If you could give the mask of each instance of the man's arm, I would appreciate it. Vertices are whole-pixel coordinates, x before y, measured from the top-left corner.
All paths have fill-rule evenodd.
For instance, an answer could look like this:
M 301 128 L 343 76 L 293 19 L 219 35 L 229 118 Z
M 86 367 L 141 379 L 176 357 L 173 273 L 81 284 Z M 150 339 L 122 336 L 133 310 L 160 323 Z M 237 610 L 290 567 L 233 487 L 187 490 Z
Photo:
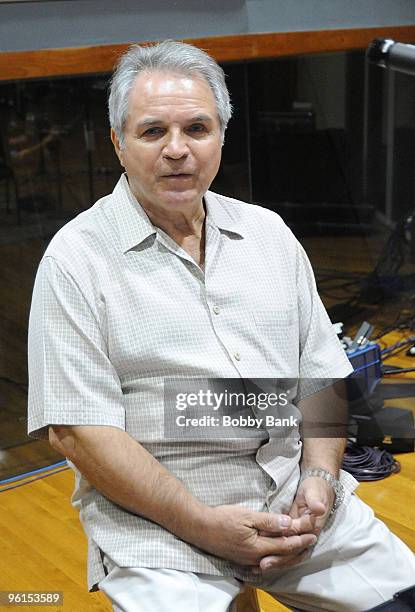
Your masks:
M 346 438 L 305 438 L 303 441 L 303 448 L 301 464 L 301 472 L 309 468 L 320 467 L 330 472 L 337 479 L 342 462 L 346 443 Z
M 327 386 L 315 393 L 311 394 L 299 402 L 302 418 L 301 434 L 303 439 L 303 448 L 301 464 L 302 471 L 308 468 L 319 467 L 328 471 L 338 478 L 345 448 L 348 426 L 348 406 L 346 385 L 343 379 L 338 380 L 334 379 Z
M 300 468 L 302 474 L 306 469 L 319 468 L 325 470 L 331 474 L 334 478 L 338 478 L 346 443 L 348 405 L 345 397 L 346 393 L 344 381 L 340 380 L 335 383 L 301 400 L 298 405 L 302 414 L 302 431 L 303 447 Z M 313 532 L 317 535 L 321 532 L 330 514 L 335 498 L 335 493 L 332 485 L 320 476 L 311 476 L 304 479 L 299 485 L 289 514 L 295 520 L 307 516 L 312 517 Z M 262 558 L 261 567 L 272 573 L 274 569 L 279 569 L 279 558 L 273 555 Z
M 299 517 L 306 513 L 316 516 L 316 535 L 322 530 L 329 516 L 335 500 L 335 493 L 332 485 L 326 480 L 319 476 L 308 476 L 299 485 L 293 505 L 290 512 L 291 517 Z M 300 465 L 302 474 L 306 469 L 321 468 L 337 479 L 341 465 L 345 447 L 345 440 L 340 438 L 308 438 L 303 441 L 303 457 Z
M 137 442 L 121 429 L 113 427 L 97 426 L 54 426 L 49 428 L 50 442 L 54 449 L 69 458 L 91 484 L 107 498 L 131 512 L 147 518 L 157 523 L 180 538 L 212 554 L 245 566 L 258 566 L 261 559 L 268 555 L 279 555 L 279 566 L 288 566 L 296 562 L 297 554 L 315 543 L 313 517 L 307 516 L 289 520 L 285 526 L 280 515 L 256 512 L 235 505 L 211 507 L 202 503 L 191 494 L 182 483 Z M 268 536 L 259 535 L 258 531 L 267 532 Z
M 324 470 L 338 480 L 346 443 L 348 420 L 348 405 L 346 397 L 346 387 L 343 380 L 339 380 L 302 400 L 299 404 L 303 419 L 302 426 L 303 450 L 300 468 L 303 474 L 306 470 L 315 468 Z M 316 534 L 323 528 L 332 508 L 335 497 L 333 486 L 326 480 L 320 476 L 308 476 L 299 485 L 290 516 L 299 516 L 306 513 L 310 513 L 316 515 Z

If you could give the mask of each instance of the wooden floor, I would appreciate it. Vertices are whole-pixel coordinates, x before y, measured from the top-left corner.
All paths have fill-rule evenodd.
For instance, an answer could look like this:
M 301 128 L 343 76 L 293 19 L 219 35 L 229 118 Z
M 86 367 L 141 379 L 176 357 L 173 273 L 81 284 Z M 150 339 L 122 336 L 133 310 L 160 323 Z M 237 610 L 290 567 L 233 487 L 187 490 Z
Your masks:
M 64 591 L 64 606 L 43 608 L 70 612 L 93 611 L 102 612 L 112 610 L 101 593 L 88 594 L 85 581 L 86 553 L 86 540 L 82 532 L 76 512 L 70 505 L 69 500 L 73 487 L 73 472 L 67 471 L 1 494 L 0 505 L 0 539 L 2 550 L 0 565 L 0 590 L 4 591 L 19 590 Z M 34 607 L 23 606 L 18 609 L 34 610 Z
M 86 587 L 86 542 L 75 511 L 70 505 L 69 501 L 73 486 L 73 471 L 67 470 L 61 473 L 0 494 L 0 540 L 2 551 L 0 558 L 0 591 L 21 590 L 64 591 L 64 605 L 51 609 L 69 612 L 110 611 L 111 607 L 101 593 L 88 594 Z M 386 522 L 392 531 L 405 541 L 411 549 L 415 551 L 415 452 L 397 455 L 401 465 L 401 472 L 381 481 L 361 483 L 357 491 L 358 495 L 375 510 L 377 516 Z M 240 601 L 239 612 L 254 612 L 256 598 L 261 612 L 275 612 L 287 609 L 263 592 L 249 593 Z M 390 361 L 403 366 L 412 365 L 413 361 L 408 356 Z M 395 342 L 401 335 L 395 333 L 388 337 L 389 342 Z M 22 605 L 21 610 L 30 608 Z
M 67 471 L 1 494 L 0 501 L 0 540 L 2 551 L 0 558 L 0 591 L 20 590 L 64 591 L 64 605 L 52 609 L 68 612 L 110 611 L 111 607 L 101 593 L 88 593 L 86 587 L 86 542 L 75 511 L 70 505 L 69 500 L 73 486 L 73 471 Z M 402 466 L 401 472 L 382 481 L 360 484 L 358 491 L 359 496 L 372 506 L 380 518 L 415 551 L 415 452 L 398 456 Z M 264 593 L 257 592 L 261 612 L 275 612 L 286 609 Z M 241 602 L 240 610 L 246 612 L 256 610 L 247 600 Z M 21 605 L 22 611 L 30 608 Z

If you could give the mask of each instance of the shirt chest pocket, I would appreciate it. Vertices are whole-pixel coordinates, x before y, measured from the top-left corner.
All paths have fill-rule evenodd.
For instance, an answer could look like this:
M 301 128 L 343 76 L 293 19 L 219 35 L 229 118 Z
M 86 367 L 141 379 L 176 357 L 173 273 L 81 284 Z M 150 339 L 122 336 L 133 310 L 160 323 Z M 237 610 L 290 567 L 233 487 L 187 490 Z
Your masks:
M 298 312 L 296 307 L 287 304 L 287 307 L 283 307 L 255 310 L 252 314 L 257 338 L 263 354 L 276 376 L 281 376 L 296 377 L 298 373 L 299 355 L 299 341 Z

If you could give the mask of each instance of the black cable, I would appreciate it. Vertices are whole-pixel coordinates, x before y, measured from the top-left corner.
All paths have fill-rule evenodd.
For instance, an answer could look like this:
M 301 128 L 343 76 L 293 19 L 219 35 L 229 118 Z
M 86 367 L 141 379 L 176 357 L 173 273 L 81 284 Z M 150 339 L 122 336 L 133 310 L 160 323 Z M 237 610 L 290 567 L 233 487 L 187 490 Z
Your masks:
M 317 282 L 320 290 L 320 283 L 324 283 L 323 290 L 327 296 L 337 300 L 342 300 L 342 297 L 335 293 L 330 294 L 329 292 L 344 289 L 351 298 L 334 305 L 327 310 L 332 317 L 350 318 L 355 315 L 358 308 L 362 309 L 363 305 L 372 305 L 380 302 L 402 290 L 406 284 L 414 278 L 413 274 L 404 276 L 399 272 L 410 250 L 411 241 L 415 239 L 415 212 L 406 214 L 396 223 L 395 227 L 390 233 L 384 245 L 373 270 L 359 279 L 355 275 L 356 283 L 344 283 L 338 287 L 332 286 L 327 289 L 327 281 L 332 280 L 334 275 L 323 274 L 317 275 Z M 342 273 L 337 277 L 342 281 L 346 276 Z M 355 294 L 351 287 L 356 284 Z
M 387 370 L 384 370 L 382 371 L 383 375 L 388 375 L 404 373 L 411 372 L 415 372 L 415 367 L 411 368 L 399 368 Z
M 399 319 L 400 315 L 399 313 L 398 315 L 393 323 L 382 328 L 376 335 L 371 337 L 371 341 L 376 341 L 380 339 L 387 334 L 397 329 L 397 323 Z
M 407 346 L 415 343 L 415 336 L 410 336 L 410 337 L 396 343 L 386 348 L 381 351 L 382 362 L 383 361 L 390 358 L 403 351 Z
M 353 442 L 348 441 L 343 460 L 342 468 L 356 478 L 359 482 L 366 481 L 371 481 L 383 479 L 392 474 L 400 471 L 400 464 L 388 451 L 366 446 L 360 446 Z
M 382 356 L 382 362 L 395 357 L 401 353 L 407 348 L 408 344 L 407 345 L 401 347 L 396 349 L 392 352 L 387 354 L 384 356 Z M 409 344 L 413 344 L 413 342 L 409 343 Z
M 404 319 L 403 321 L 399 321 L 402 315 L 402 311 L 400 312 L 399 312 L 393 323 L 383 328 L 376 336 L 372 337 L 372 341 L 375 341 L 381 338 L 388 333 L 395 330 L 400 328 L 401 325 L 406 323 L 407 322 L 412 322 L 413 318 L 409 319 Z M 406 328 L 405 326 L 404 329 Z

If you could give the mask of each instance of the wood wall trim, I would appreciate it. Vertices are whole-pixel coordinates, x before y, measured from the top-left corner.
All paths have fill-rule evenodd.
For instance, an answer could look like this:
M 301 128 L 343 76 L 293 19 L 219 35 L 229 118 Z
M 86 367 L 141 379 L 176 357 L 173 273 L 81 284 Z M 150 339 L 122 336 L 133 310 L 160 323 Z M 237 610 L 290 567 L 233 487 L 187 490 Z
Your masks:
M 206 50 L 220 62 L 243 60 L 250 60 L 310 53 L 318 53 L 366 48 L 369 42 L 375 38 L 391 38 L 400 42 L 415 42 L 415 25 L 374 28 L 313 31 L 233 35 L 192 39 L 185 40 Z M 51 49 L 0 53 L 0 81 L 45 77 L 99 73 L 111 71 L 118 56 L 127 48 L 128 44 Z

